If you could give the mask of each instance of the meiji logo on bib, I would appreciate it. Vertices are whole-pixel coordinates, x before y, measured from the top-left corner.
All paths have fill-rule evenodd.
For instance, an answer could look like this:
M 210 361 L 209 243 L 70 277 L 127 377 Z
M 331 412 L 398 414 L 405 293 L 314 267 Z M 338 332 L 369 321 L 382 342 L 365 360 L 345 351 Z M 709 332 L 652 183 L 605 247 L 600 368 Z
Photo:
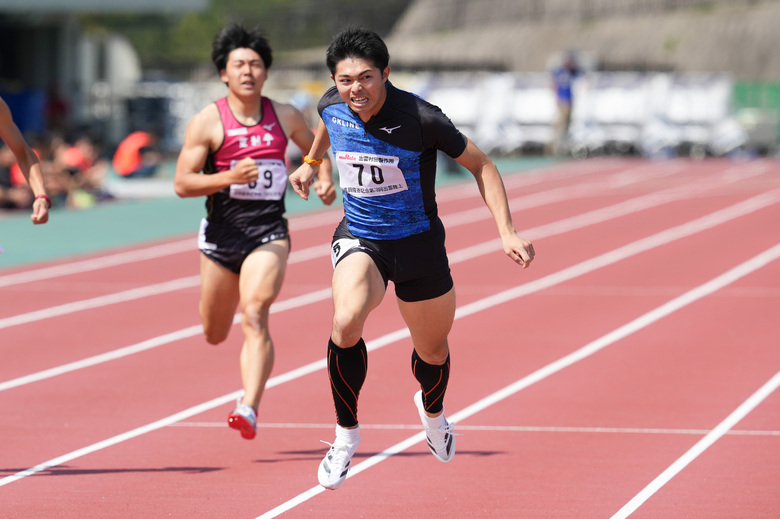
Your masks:
M 382 196 L 408 190 L 406 180 L 398 165 L 400 159 L 396 156 L 388 156 L 365 153 L 343 152 L 335 151 L 335 156 L 338 169 L 340 186 L 345 193 L 352 196 L 363 197 Z

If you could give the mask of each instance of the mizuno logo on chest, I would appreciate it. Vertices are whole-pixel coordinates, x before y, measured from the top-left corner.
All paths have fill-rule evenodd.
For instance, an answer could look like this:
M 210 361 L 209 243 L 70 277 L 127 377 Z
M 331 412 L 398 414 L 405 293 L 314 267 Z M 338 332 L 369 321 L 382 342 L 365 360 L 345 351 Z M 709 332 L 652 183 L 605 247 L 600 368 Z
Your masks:
M 390 128 L 386 127 L 378 128 L 390 134 L 396 129 L 401 128 L 401 125 Z

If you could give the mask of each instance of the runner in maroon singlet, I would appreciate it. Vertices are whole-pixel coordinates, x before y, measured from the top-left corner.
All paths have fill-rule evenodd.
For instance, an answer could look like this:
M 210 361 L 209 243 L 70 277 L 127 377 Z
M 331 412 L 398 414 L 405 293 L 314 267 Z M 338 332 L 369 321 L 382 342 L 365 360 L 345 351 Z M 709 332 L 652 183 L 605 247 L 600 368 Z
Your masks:
M 244 393 L 228 417 L 228 424 L 248 439 L 255 438 L 258 406 L 273 365 L 274 349 L 268 330 L 269 309 L 280 290 L 286 268 L 290 244 L 284 210 L 284 193 L 287 182 L 285 151 L 289 139 L 302 149 L 307 151 L 313 143 L 313 135 L 302 114 L 293 106 L 276 102 L 261 95 L 272 61 L 272 54 L 268 41 L 258 32 L 233 25 L 224 29 L 215 37 L 212 58 L 222 80 L 228 87 L 227 97 L 207 106 L 193 118 L 188 127 L 184 144 L 178 159 L 174 181 L 177 194 L 182 197 L 207 196 L 207 216 L 202 221 L 199 236 L 201 255 L 201 290 L 200 313 L 206 339 L 210 344 L 219 344 L 227 338 L 237 306 L 241 306 L 244 343 L 239 359 Z M 330 204 L 335 198 L 330 162 L 326 159 L 314 188 L 325 204 Z

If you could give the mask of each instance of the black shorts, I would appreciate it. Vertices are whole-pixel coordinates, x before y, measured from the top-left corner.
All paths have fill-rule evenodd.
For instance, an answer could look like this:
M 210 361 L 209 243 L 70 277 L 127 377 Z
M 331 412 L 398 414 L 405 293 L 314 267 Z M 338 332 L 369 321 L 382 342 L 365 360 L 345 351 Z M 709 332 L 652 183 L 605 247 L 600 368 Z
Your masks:
M 254 227 L 249 233 L 228 225 L 211 223 L 204 218 L 201 223 L 198 239 L 198 247 L 204 255 L 213 261 L 239 275 L 243 263 L 247 256 L 259 247 L 272 241 L 283 239 L 289 239 L 287 220 L 283 218 L 262 226 Z
M 442 222 L 437 218 L 431 224 L 430 230 L 404 238 L 393 240 L 375 240 L 356 237 L 350 232 L 344 219 L 340 222 L 333 236 L 331 255 L 334 268 L 341 259 L 355 252 L 363 252 L 369 255 L 376 265 L 386 285 L 388 281 L 393 281 L 397 297 L 406 302 L 429 300 L 445 294 L 454 287 L 445 247 L 445 231 Z

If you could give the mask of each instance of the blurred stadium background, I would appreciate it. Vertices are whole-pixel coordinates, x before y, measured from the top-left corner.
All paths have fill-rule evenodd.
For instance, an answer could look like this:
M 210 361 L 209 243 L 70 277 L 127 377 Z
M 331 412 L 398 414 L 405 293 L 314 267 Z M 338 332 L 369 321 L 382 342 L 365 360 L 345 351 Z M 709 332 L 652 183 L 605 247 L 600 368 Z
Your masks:
M 80 202 L 66 191 L 61 202 L 71 206 L 90 205 L 100 198 L 172 193 L 171 188 L 146 190 L 152 183 L 119 178 L 109 162 L 119 142 L 134 130 L 152 131 L 160 136 L 159 149 L 165 157 L 155 180 L 168 183 L 188 120 L 202 107 L 226 93 L 210 63 L 210 41 L 220 27 L 231 21 L 263 28 L 275 49 L 275 61 L 264 94 L 299 106 L 315 123 L 317 97 L 330 85 L 323 52 L 333 34 L 344 24 L 364 24 L 375 28 L 389 43 L 394 82 L 438 104 L 476 143 L 497 157 L 539 156 L 553 139 L 557 105 L 550 84 L 550 71 L 567 51 L 573 51 L 585 73 L 577 80 L 570 132 L 564 155 L 576 157 L 610 154 L 668 157 L 681 155 L 746 157 L 777 154 L 780 107 L 780 53 L 776 52 L 780 2 L 773 0 L 389 0 L 381 2 L 346 0 L 130 0 L 0 0 L 0 94 L 10 106 L 16 122 L 41 155 L 53 154 L 52 138 L 64 142 L 64 149 L 77 148 L 80 141 L 88 141 L 80 156 L 91 164 L 103 160 L 104 169 L 77 189 L 94 192 Z M 69 174 L 73 177 L 81 165 L 71 164 Z

